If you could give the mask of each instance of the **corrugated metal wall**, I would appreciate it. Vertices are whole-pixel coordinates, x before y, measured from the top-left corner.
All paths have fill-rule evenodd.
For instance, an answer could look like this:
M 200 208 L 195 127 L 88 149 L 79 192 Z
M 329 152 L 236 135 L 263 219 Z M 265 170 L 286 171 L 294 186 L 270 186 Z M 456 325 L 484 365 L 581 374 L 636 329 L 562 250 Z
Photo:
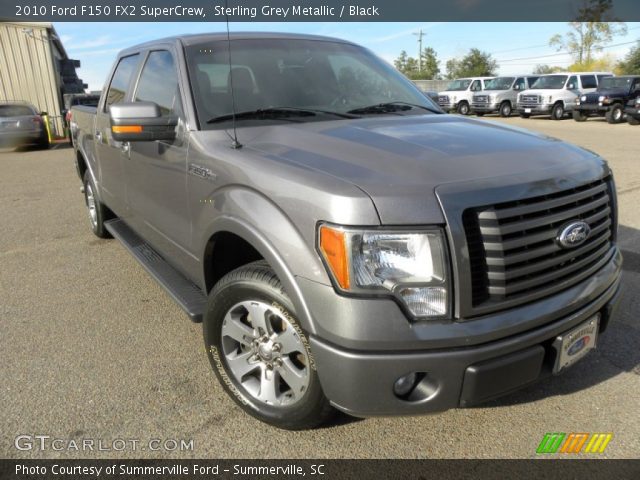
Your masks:
M 47 27 L 33 24 L 25 24 L 0 22 L 0 101 L 25 101 L 33 104 L 41 111 L 45 111 L 49 114 L 54 132 L 59 135 L 63 135 L 63 127 L 61 115 L 61 104 L 59 78 L 52 55 L 52 48 Z

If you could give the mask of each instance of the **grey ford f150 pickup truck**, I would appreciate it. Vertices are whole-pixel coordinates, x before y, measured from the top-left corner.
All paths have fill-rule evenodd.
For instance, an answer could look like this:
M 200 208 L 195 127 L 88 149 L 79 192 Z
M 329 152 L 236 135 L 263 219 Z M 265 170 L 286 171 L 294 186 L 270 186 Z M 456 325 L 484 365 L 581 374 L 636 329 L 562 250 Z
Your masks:
M 420 414 L 473 405 L 566 369 L 592 349 L 610 321 L 618 293 L 622 258 L 616 244 L 616 192 L 610 168 L 598 155 L 551 138 L 482 121 L 441 114 L 404 76 L 363 48 L 341 40 L 301 35 L 241 33 L 182 36 L 131 47 L 118 55 L 97 108 L 73 107 L 75 154 L 93 232 L 100 237 L 115 236 L 203 329 L 209 360 L 224 389 L 246 412 L 283 429 L 309 428 L 327 420 L 335 408 L 356 416 Z

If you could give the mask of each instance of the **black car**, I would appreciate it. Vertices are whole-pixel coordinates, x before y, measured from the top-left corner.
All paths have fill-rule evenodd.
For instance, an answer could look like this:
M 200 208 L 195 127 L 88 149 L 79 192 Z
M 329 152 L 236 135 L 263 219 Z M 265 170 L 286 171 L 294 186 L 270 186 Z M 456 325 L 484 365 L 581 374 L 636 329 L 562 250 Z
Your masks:
M 603 79 L 595 92 L 582 95 L 577 101 L 573 113 L 574 120 L 581 122 L 586 120 L 589 116 L 604 116 L 608 122 L 612 124 L 624 122 L 625 106 L 626 103 L 640 96 L 640 75 L 630 76 L 608 77 Z
M 636 97 L 636 98 L 629 101 L 624 111 L 627 116 L 627 120 L 629 124 L 634 125 L 640 125 L 640 96 Z

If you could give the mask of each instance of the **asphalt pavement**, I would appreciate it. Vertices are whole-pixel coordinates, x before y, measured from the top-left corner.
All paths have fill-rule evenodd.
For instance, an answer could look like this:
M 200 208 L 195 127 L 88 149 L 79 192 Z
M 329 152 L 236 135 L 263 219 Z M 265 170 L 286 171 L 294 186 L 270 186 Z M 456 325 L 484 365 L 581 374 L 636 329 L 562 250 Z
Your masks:
M 61 144 L 48 151 L 25 149 L 0 152 L 0 458 L 150 457 L 239 458 L 532 458 L 545 432 L 611 432 L 614 436 L 602 457 L 640 458 L 640 126 L 612 125 L 597 119 L 582 123 L 535 118 L 531 119 L 485 117 L 486 121 L 497 121 L 542 132 L 593 150 L 609 160 L 617 180 L 620 214 L 619 243 L 624 255 L 623 295 L 616 319 L 601 338 L 598 349 L 562 375 L 544 381 L 478 408 L 452 410 L 441 414 L 418 417 L 357 419 L 341 416 L 332 424 L 314 431 L 293 432 L 279 431 L 244 414 L 218 385 L 204 353 L 201 326 L 191 322 L 136 261 L 114 240 L 99 240 L 90 232 L 71 149 Z M 93 450 L 72 447 L 87 440 L 95 441 Z M 149 441 L 159 439 L 166 449 L 152 450 Z M 38 435 L 48 436 L 43 451 L 38 440 L 28 443 Z M 27 434 L 18 442 L 24 450 L 16 449 L 15 438 Z M 51 440 L 58 439 L 59 450 L 52 449 Z M 129 443 L 122 451 L 116 438 Z

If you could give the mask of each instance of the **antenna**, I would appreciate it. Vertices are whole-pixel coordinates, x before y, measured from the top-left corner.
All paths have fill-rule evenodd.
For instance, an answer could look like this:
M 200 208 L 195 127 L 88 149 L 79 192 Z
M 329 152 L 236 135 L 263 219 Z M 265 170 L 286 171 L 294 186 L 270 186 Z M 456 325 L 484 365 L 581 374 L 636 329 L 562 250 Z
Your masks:
M 232 125 L 233 131 L 232 144 L 232 148 L 237 149 L 241 148 L 243 146 L 239 142 L 237 137 L 236 122 L 236 109 L 235 94 L 233 86 L 232 61 L 231 56 L 231 44 L 230 40 L 229 17 L 228 0 L 225 0 L 226 23 L 227 43 L 228 51 L 229 73 L 230 88 L 231 92 L 232 104 Z

